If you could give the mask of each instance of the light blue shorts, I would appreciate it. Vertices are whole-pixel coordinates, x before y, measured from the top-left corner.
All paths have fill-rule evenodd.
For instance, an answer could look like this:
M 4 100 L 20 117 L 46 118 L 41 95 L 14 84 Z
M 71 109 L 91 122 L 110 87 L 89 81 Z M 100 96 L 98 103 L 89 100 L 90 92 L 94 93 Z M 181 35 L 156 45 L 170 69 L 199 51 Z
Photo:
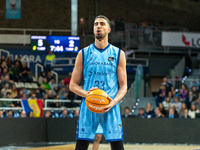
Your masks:
M 103 129 L 101 125 L 102 124 L 99 124 L 96 131 L 96 134 L 103 134 Z
M 79 140 L 86 140 L 93 141 L 95 137 L 96 131 L 102 134 L 102 132 L 107 142 L 120 141 L 124 140 L 123 139 L 123 132 L 121 116 L 120 111 L 119 104 L 117 104 L 107 112 L 103 114 L 99 113 L 93 113 L 86 107 L 85 100 L 84 98 L 81 103 L 80 112 L 78 121 L 77 126 L 76 139 Z M 98 125 L 101 125 L 103 130 L 100 132 L 97 130 Z

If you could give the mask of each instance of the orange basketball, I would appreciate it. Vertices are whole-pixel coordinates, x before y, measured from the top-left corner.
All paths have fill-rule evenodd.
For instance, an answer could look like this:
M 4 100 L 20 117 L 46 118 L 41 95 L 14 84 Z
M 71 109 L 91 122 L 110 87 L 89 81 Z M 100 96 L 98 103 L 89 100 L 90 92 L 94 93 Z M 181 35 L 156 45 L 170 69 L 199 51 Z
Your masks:
M 85 102 L 86 100 L 86 105 L 89 110 L 95 113 L 100 113 L 103 107 L 107 106 L 109 104 L 109 100 L 107 98 L 108 96 L 106 92 L 100 89 L 96 89 L 92 91 L 87 94 L 86 98 Z

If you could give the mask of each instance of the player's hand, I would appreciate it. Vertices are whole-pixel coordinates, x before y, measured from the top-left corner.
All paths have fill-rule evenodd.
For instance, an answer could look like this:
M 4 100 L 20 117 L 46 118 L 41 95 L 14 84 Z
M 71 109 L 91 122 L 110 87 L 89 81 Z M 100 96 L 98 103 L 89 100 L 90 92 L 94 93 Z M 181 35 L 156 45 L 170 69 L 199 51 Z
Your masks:
M 98 87 L 92 87 L 88 92 L 87 94 L 94 90 L 98 89 Z
M 117 101 L 109 97 L 108 98 L 109 102 L 110 101 L 109 105 L 103 108 L 101 112 L 101 114 L 102 114 L 109 111 L 111 108 L 117 104 Z
M 92 91 L 98 89 L 98 87 L 93 87 L 87 92 L 85 98 L 87 95 L 88 94 Z

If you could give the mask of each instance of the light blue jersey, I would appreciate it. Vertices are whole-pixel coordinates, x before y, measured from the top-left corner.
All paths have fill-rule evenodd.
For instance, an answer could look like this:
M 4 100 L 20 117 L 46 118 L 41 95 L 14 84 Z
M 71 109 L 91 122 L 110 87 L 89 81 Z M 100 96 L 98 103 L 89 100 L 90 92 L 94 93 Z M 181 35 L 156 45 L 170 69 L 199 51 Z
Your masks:
M 110 44 L 104 49 L 100 50 L 93 44 L 82 50 L 83 54 L 83 71 L 84 81 L 84 85 L 83 89 L 87 91 L 88 91 L 93 87 L 97 87 L 100 89 L 104 90 L 111 98 L 115 97 L 118 91 L 117 69 L 117 68 L 119 60 L 120 50 Z
M 105 91 L 110 98 L 114 99 L 117 93 L 119 88 L 117 74 L 117 67 L 119 62 L 120 54 L 120 49 L 110 44 L 103 50 L 98 49 L 94 44 L 92 44 L 82 50 L 83 70 L 84 83 L 83 90 L 89 91 L 93 87 L 97 87 Z M 119 104 L 117 104 L 106 113 L 103 114 L 91 112 L 85 105 L 85 98 L 83 98 L 81 105 L 79 118 L 77 128 L 77 140 L 87 140 L 94 141 L 95 133 L 100 122 L 103 129 L 104 136 L 108 142 L 115 141 L 119 141 L 123 140 L 123 134 L 121 116 L 120 111 Z

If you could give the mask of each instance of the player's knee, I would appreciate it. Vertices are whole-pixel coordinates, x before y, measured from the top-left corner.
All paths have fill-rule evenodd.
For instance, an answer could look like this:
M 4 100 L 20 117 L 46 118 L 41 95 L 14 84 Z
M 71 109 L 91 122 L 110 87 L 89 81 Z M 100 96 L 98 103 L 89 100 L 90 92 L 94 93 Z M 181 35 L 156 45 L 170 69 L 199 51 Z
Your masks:
M 109 143 L 111 144 L 111 150 L 124 150 L 123 143 L 123 141 L 117 141 Z
M 100 142 L 101 140 L 102 135 L 98 134 L 100 135 L 96 134 L 94 140 L 94 142 Z

